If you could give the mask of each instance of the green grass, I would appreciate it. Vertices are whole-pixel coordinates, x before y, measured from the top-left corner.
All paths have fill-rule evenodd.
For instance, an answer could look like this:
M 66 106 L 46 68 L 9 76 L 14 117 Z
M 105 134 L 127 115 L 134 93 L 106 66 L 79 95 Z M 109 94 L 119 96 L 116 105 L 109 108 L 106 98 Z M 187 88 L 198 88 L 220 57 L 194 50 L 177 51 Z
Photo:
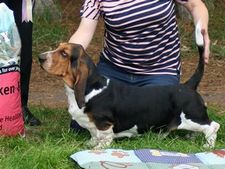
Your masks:
M 69 159 L 70 155 L 78 151 L 86 149 L 85 143 L 90 137 L 88 133 L 82 133 L 78 134 L 69 130 L 70 116 L 66 109 L 54 109 L 39 107 L 32 107 L 32 112 L 42 120 L 43 124 L 39 127 L 30 127 L 26 126 L 26 138 L 0 138 L 0 169 L 60 169 L 79 168 L 76 164 Z M 149 132 L 142 136 L 137 138 L 118 140 L 113 142 L 112 148 L 134 149 L 149 148 L 153 148 L 167 150 L 185 152 L 183 153 L 206 151 L 208 151 L 201 146 L 205 143 L 204 135 L 200 135 L 194 140 L 188 140 L 183 137 L 186 132 L 180 131 L 175 131 L 166 138 L 162 139 L 161 135 Z M 35 60 L 39 53 L 55 48 L 61 42 L 68 40 L 74 27 L 72 28 L 73 23 L 77 26 L 79 22 L 79 17 L 74 15 L 73 11 L 67 10 L 72 13 L 66 15 L 71 17 L 67 18 L 67 23 L 62 23 L 61 19 L 52 21 L 47 14 L 42 18 L 35 18 L 34 23 L 33 50 Z M 210 4 L 215 10 L 210 12 L 210 35 L 212 43 L 212 55 L 221 59 L 225 59 L 225 30 L 224 32 L 225 24 L 224 2 L 220 1 L 215 6 Z M 217 149 L 224 148 L 225 143 L 225 116 L 217 113 L 218 112 L 225 111 L 220 108 L 209 107 L 209 113 L 212 119 L 213 119 L 221 124 L 221 129 L 219 130 L 217 143 L 215 148 Z M 193 43 L 191 25 L 180 23 L 182 44 L 192 48 L 196 47 Z M 95 35 L 96 38 L 93 41 L 91 45 L 91 52 L 97 55 L 96 52 L 102 43 L 99 37 Z M 74 1 L 76 10 L 78 10 L 81 2 Z M 189 52 L 187 52 L 188 57 Z
M 68 157 L 78 151 L 87 149 L 85 143 L 90 137 L 88 133 L 76 133 L 69 130 L 69 126 L 70 120 L 69 115 L 66 110 L 60 109 L 55 109 L 32 107 L 34 114 L 40 118 L 43 123 L 41 127 L 30 127 L 26 126 L 27 133 L 25 138 L 0 138 L 0 169 L 59 169 L 80 168 Z M 183 131 L 175 131 L 168 136 L 169 137 L 163 139 L 162 135 L 150 132 L 143 135 L 143 136 L 130 139 L 125 139 L 114 141 L 111 148 L 134 149 L 150 148 L 183 152 L 186 153 L 194 152 L 209 151 L 209 149 L 205 149 L 202 147 L 205 142 L 204 136 L 201 134 L 192 140 L 185 139 L 184 136 L 187 132 Z M 224 148 L 225 129 L 223 125 L 219 131 L 217 143 L 215 148 L 218 149 Z M 212 108 L 209 111 L 211 118 L 215 120 L 221 124 L 225 124 L 225 117 L 217 114 L 218 109 Z
M 68 31 L 67 29 L 63 29 L 63 27 L 60 22 L 61 21 L 50 22 L 47 20 L 37 20 L 37 22 L 35 22 L 33 32 L 33 55 L 35 59 L 37 58 L 38 54 L 39 54 L 45 51 L 52 50 L 58 46 L 60 42 L 67 41 L 69 40 L 65 38 L 68 37 Z

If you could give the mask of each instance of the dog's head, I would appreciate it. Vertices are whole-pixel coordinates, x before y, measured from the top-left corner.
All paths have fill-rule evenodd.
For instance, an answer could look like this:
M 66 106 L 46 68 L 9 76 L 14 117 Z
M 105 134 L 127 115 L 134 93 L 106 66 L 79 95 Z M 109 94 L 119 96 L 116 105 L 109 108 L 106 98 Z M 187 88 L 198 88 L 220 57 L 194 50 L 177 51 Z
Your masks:
M 84 104 L 85 103 L 84 99 L 86 84 L 87 79 L 89 74 L 89 70 L 88 63 L 90 59 L 85 52 L 82 46 L 78 44 L 65 43 L 61 43 L 57 49 L 55 50 L 46 52 L 39 55 L 39 61 L 42 68 L 49 73 L 54 75 L 61 76 L 67 85 L 75 90 L 75 96 L 79 107 L 81 108 Z

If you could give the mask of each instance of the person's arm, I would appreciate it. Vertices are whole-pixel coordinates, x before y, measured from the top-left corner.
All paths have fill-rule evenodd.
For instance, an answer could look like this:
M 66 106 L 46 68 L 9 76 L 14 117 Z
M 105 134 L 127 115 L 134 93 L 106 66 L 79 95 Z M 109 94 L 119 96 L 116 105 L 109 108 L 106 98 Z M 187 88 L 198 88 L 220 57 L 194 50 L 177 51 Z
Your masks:
M 87 48 L 92 39 L 97 26 L 98 20 L 89 19 L 85 18 L 82 18 L 79 26 L 75 33 L 72 35 L 69 41 L 71 43 L 81 44 L 84 48 L 85 49 Z
M 203 0 L 188 0 L 184 5 L 188 10 L 191 14 L 193 18 L 195 26 L 199 21 L 202 29 L 201 31 L 203 36 L 204 42 L 205 53 L 204 51 L 205 64 L 209 62 L 210 46 L 210 41 L 208 31 L 208 11 L 205 5 L 202 1 Z

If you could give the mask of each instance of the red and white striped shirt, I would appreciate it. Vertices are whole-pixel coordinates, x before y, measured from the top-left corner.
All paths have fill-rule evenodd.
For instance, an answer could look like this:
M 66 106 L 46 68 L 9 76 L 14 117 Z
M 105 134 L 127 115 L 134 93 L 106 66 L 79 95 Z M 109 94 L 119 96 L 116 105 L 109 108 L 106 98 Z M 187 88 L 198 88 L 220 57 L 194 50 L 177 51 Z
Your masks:
M 172 0 L 85 0 L 85 1 L 81 10 L 81 17 L 92 19 L 97 19 L 101 16 L 103 17 L 105 25 L 104 47 L 100 55 L 109 61 L 114 65 L 125 71 L 136 74 L 144 74 L 148 75 L 159 74 L 164 74 L 177 75 L 180 70 L 180 43 L 179 39 L 175 13 L 175 2 Z M 180 3 L 184 3 L 188 0 L 176 0 Z

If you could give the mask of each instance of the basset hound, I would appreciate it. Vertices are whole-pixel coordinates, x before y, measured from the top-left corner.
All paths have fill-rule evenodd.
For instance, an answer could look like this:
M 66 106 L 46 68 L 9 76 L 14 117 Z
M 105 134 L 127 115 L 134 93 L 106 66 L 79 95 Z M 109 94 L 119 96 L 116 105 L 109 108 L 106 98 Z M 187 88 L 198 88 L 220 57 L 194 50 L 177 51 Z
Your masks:
M 183 84 L 166 86 L 154 86 L 138 87 L 127 85 L 118 81 L 109 79 L 99 74 L 94 63 L 80 44 L 62 43 L 56 50 L 47 52 L 40 54 L 39 59 L 42 68 L 50 74 L 61 76 L 64 82 L 68 98 L 69 106 L 68 110 L 72 116 L 72 118 L 78 122 L 78 124 L 87 129 L 91 135 L 90 145 L 97 149 L 106 147 L 110 145 L 114 138 L 123 137 L 131 137 L 136 136 L 150 130 L 163 130 L 167 132 L 177 129 L 182 129 L 204 133 L 205 137 L 207 141 L 205 146 L 210 147 L 214 147 L 218 130 L 221 126 L 216 122 L 210 120 L 207 114 L 207 109 L 201 96 L 197 93 L 196 89 L 203 75 L 204 70 L 203 47 L 198 47 L 200 57 L 198 66 L 194 74 L 188 81 Z

